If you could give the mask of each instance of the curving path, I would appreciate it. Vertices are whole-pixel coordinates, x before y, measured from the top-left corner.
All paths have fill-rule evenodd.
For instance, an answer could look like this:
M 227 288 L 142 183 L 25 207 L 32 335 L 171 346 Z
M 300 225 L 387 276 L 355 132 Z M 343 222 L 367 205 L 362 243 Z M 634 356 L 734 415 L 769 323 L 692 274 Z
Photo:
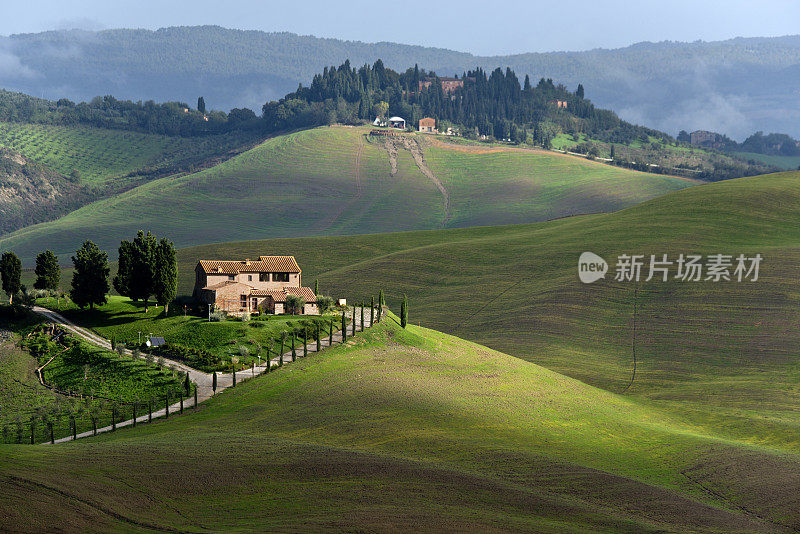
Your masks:
M 85 328 L 78 326 L 58 313 L 43 307 L 35 306 L 32 310 L 89 342 L 107 350 L 112 350 L 110 341 Z M 215 393 L 212 387 L 213 374 L 200 371 L 179 362 L 164 358 L 164 363 L 189 374 L 191 380 L 197 387 L 198 404 L 212 397 Z M 291 349 L 285 353 L 250 369 L 236 372 L 237 384 L 266 372 L 267 366 L 274 368 L 280 365 L 282 360 L 284 364 L 291 362 Z M 364 308 L 364 322 L 362 326 L 360 307 L 354 307 L 346 315 L 355 322 L 357 331 L 372 327 L 368 309 Z M 217 374 L 217 394 L 233 385 L 233 373 Z M 156 418 L 179 413 L 181 409 L 180 401 L 166 408 L 153 412 L 152 417 Z M 321 339 L 321 351 L 337 343 L 342 343 L 342 335 L 340 331 L 333 334 L 332 342 L 328 336 Z M 316 341 L 307 344 L 307 351 L 310 355 L 316 351 Z M 133 418 L 116 424 L 116 428 L 133 425 Z M 136 423 L 144 423 L 148 421 L 149 413 L 136 418 Z M 303 345 L 294 348 L 298 358 L 303 358 Z M 194 400 L 190 398 L 183 401 L 184 408 L 193 406 Z M 91 431 L 77 434 L 77 438 L 89 437 L 95 434 Z M 112 431 L 113 426 L 97 428 L 97 433 Z M 58 443 L 72 441 L 72 435 L 54 441 Z M 124 354 L 133 357 L 132 351 L 126 349 Z

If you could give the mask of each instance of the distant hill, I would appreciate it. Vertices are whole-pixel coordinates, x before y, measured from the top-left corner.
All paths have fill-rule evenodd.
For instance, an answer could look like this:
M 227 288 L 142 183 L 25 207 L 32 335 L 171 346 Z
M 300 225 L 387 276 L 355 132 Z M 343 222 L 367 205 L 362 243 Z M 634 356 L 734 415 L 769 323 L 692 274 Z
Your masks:
M 617 210 L 693 184 L 687 179 L 644 173 L 541 150 L 486 146 L 452 145 L 427 136 L 385 139 L 364 135 L 370 128 L 337 126 L 315 128 L 272 138 L 248 151 L 198 173 L 154 179 L 128 190 L 86 205 L 57 220 L 30 226 L 0 237 L 0 250 L 14 249 L 28 264 L 39 251 L 50 247 L 66 261 L 83 240 L 91 239 L 114 255 L 120 241 L 144 227 L 171 238 L 180 246 L 257 238 L 357 234 L 541 221 L 570 215 Z
M 709 129 L 741 139 L 758 130 L 800 135 L 800 36 L 769 38 L 741 38 L 711 43 L 641 43 L 620 49 L 577 52 L 528 53 L 509 56 L 482 57 L 456 51 L 391 43 L 370 43 L 204 26 L 168 28 L 157 30 L 58 31 L 0 37 L 0 87 L 54 99 L 66 97 L 80 101 L 108 93 L 120 98 L 194 101 L 202 94 L 211 108 L 224 109 L 246 106 L 258 111 L 265 101 L 281 97 L 325 67 L 350 59 L 354 66 L 382 59 L 389 68 L 403 69 L 416 63 L 441 75 L 460 74 L 477 66 L 487 69 L 511 67 L 521 76 L 547 77 L 571 87 L 583 82 L 587 94 L 598 106 L 616 109 L 622 118 L 675 134 L 680 130 Z

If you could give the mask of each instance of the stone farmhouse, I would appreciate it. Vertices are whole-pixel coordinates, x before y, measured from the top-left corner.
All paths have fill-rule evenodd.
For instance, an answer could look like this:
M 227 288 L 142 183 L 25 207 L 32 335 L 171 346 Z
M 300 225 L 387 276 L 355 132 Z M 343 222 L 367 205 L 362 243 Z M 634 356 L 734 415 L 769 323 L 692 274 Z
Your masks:
M 249 259 L 228 261 L 200 260 L 195 269 L 196 277 L 194 295 L 199 302 L 214 305 L 215 310 L 224 311 L 232 315 L 241 315 L 246 313 L 261 312 L 272 314 L 286 313 L 286 301 L 288 296 L 295 295 L 305 300 L 301 314 L 318 315 L 317 297 L 310 288 L 302 286 L 301 270 L 293 256 L 260 256 L 258 260 Z
M 436 120 L 430 117 L 426 117 L 419 120 L 419 131 L 426 133 L 436 133 Z

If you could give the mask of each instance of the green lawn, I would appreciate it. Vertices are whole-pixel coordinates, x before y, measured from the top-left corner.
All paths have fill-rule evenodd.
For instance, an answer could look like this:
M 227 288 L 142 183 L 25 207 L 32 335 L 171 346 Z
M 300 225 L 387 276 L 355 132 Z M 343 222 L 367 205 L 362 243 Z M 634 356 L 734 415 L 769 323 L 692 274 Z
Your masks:
M 0 238 L 0 249 L 14 249 L 29 266 L 39 250 L 50 247 L 66 262 L 85 238 L 114 253 L 121 239 L 128 238 L 143 227 L 171 238 L 180 246 L 258 238 L 354 234 L 440 228 L 445 220 L 444 197 L 432 180 L 422 174 L 407 149 L 397 151 L 397 173 L 392 177 L 388 154 L 381 141 L 364 139 L 367 128 L 323 127 L 271 138 L 257 147 L 216 166 L 191 175 L 154 180 L 126 192 L 87 205 L 55 221 L 30 226 Z M 424 147 L 425 157 L 450 192 L 451 210 L 448 226 L 529 222 L 575 214 L 618 209 L 674 190 L 690 186 L 691 182 L 625 170 L 544 152 L 514 151 L 484 155 L 468 153 L 471 149 Z
M 206 318 L 185 314 L 174 306 L 169 316 L 163 316 L 163 307 L 150 306 L 145 314 L 143 302 L 134 302 L 126 297 L 110 296 L 107 304 L 92 310 L 87 308 L 82 310 L 69 300 L 40 299 L 39 303 L 62 314 L 73 322 L 89 328 L 107 339 L 126 344 L 131 348 L 145 342 L 148 336 L 163 337 L 169 344 L 205 350 L 220 358 L 222 362 L 218 365 L 192 365 L 207 372 L 231 370 L 233 357 L 238 358 L 238 366 L 248 368 L 263 361 L 269 348 L 274 359 L 280 349 L 281 333 L 296 331 L 300 337 L 300 331 L 308 327 L 310 336 L 314 335 L 316 324 L 320 325 L 323 337 L 330 332 L 330 320 L 334 321 L 334 332 L 340 328 L 340 318 L 334 314 L 322 317 L 308 316 L 269 315 L 246 322 L 235 320 L 209 322 Z M 291 348 L 291 337 L 286 340 L 285 352 Z M 296 348 L 303 345 L 299 336 L 295 340 Z
M 675 415 L 587 385 L 532 364 L 455 338 L 413 326 L 402 332 L 390 319 L 345 345 L 302 360 L 215 397 L 193 414 L 57 447 L 2 446 L 0 505 L 6 527 L 39 530 L 57 525 L 64 530 L 139 530 L 153 528 L 186 531 L 353 531 L 718 532 L 773 532 L 781 524 L 798 525 L 800 513 L 795 505 L 800 467 L 797 450 L 784 453 L 719 437 L 705 427 L 683 423 Z

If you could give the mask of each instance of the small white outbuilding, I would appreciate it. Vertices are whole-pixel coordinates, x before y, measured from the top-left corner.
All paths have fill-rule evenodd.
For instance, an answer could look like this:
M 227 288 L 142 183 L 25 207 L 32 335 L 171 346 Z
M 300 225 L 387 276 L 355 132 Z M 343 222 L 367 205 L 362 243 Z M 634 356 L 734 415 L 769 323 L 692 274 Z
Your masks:
M 389 126 L 393 128 L 405 129 L 406 127 L 406 122 L 403 118 L 398 116 L 394 116 L 389 119 Z

